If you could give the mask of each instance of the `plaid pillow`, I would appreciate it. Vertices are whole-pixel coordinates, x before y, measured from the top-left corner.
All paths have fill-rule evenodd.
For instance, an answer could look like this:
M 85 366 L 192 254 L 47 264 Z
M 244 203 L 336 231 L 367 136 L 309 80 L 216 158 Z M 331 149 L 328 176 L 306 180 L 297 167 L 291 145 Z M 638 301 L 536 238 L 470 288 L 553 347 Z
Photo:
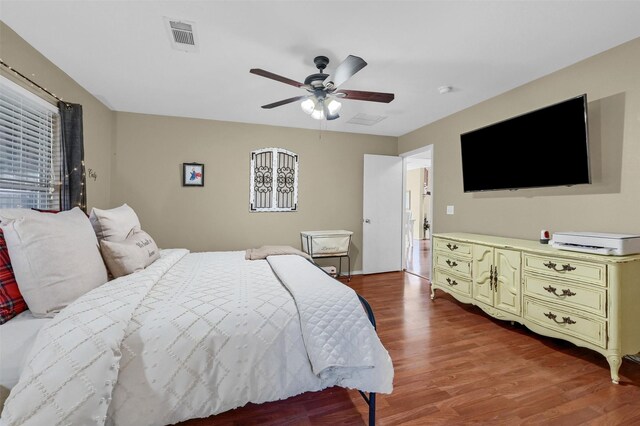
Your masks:
M 2 230 L 0 228 L 0 324 L 5 323 L 28 308 L 18 288 L 12 268 L 6 244 Z

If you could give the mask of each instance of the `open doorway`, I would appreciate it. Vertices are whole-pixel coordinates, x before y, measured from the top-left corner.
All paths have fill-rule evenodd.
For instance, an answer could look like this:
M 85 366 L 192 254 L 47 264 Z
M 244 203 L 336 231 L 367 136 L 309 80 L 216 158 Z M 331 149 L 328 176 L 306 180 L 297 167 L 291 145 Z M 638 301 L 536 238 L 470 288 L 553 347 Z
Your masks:
M 404 194 L 403 243 L 405 264 L 405 271 L 429 279 L 431 278 L 431 261 L 432 257 L 431 248 L 432 212 L 432 190 L 433 186 L 432 171 L 433 150 L 432 145 L 404 154 L 405 171 Z

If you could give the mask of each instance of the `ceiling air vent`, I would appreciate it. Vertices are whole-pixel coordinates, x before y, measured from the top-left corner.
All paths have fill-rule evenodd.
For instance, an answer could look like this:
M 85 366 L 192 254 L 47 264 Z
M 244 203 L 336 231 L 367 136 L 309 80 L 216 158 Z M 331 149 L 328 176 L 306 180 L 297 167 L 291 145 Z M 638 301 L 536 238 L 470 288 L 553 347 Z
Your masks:
M 189 52 L 194 52 L 198 50 L 197 41 L 197 35 L 195 31 L 195 26 L 194 22 L 175 19 L 165 17 L 165 23 L 169 32 L 171 44 L 174 49 Z
M 380 116 L 372 115 L 361 113 L 359 113 L 349 120 L 347 123 L 354 124 L 370 126 L 374 125 L 386 118 L 386 116 Z

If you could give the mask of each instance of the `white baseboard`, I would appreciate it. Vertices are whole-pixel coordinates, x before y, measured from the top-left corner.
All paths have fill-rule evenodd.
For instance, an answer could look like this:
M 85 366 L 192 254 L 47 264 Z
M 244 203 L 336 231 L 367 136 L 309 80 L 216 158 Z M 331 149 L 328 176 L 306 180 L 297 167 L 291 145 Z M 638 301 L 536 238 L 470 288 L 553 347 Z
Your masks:
M 354 275 L 362 275 L 362 271 L 360 270 L 355 270 L 357 271 L 352 271 L 351 273 L 352 277 Z M 348 277 L 349 275 L 348 273 L 344 272 L 340 275 L 343 277 Z
M 632 361 L 638 363 L 640 363 L 640 354 L 635 354 L 637 355 L 628 355 L 625 357 Z

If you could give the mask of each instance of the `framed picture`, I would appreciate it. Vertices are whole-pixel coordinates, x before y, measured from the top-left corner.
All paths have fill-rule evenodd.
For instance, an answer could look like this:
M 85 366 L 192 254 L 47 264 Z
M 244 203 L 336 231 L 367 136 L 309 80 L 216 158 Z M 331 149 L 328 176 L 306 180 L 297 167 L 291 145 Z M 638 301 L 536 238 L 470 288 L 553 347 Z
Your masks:
M 198 163 L 183 163 L 183 186 L 204 186 L 204 164 Z

